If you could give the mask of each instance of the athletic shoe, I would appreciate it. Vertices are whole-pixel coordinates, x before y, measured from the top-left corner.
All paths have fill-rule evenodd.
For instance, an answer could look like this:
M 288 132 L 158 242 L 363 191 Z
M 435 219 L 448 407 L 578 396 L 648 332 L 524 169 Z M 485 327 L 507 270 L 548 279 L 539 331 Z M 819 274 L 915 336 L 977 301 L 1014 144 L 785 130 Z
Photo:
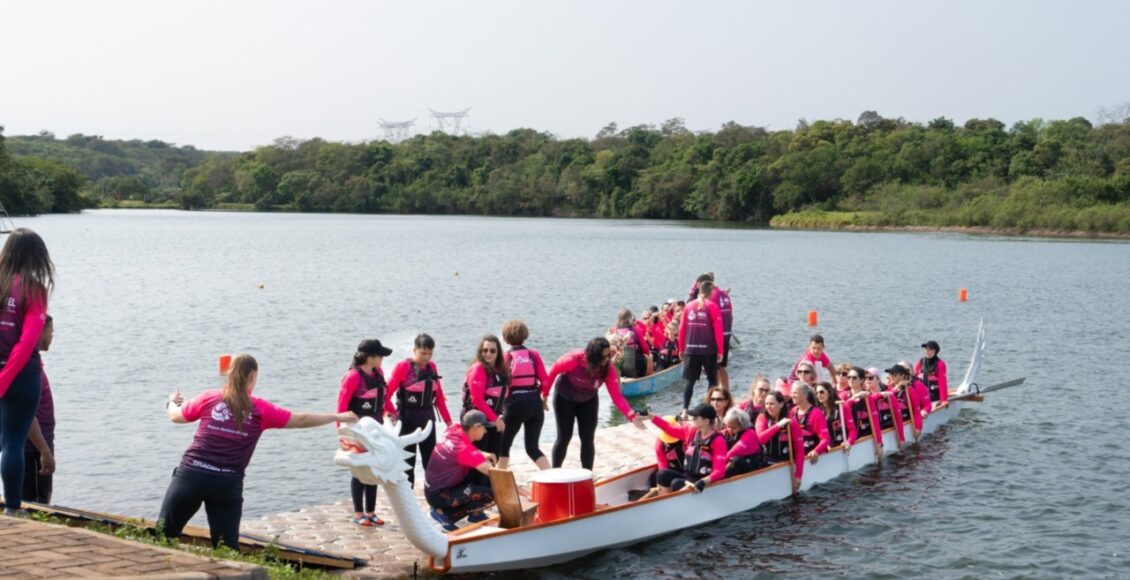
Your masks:
M 471 523 L 477 523 L 485 521 L 489 519 L 483 510 L 478 512 L 474 513 L 467 517 L 467 521 Z
M 370 527 L 374 525 L 367 517 L 363 516 L 352 517 L 351 522 L 354 524 L 366 527 Z
M 21 508 L 17 509 L 7 508 L 7 506 L 4 510 L 4 515 L 10 517 L 23 518 L 27 518 L 30 516 L 29 512 L 25 509 Z
M 382 526 L 386 523 L 375 514 L 371 515 L 366 515 L 365 518 L 369 520 L 373 525 L 378 526 Z
M 453 531 L 457 530 L 457 526 L 444 514 L 434 508 L 430 511 L 430 515 L 445 531 Z

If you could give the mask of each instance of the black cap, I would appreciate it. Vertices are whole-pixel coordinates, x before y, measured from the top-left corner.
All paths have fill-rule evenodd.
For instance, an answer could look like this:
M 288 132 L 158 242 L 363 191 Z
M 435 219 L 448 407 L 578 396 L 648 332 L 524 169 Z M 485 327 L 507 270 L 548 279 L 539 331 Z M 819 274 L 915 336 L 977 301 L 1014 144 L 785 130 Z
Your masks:
M 937 351 L 935 352 L 940 352 L 940 348 L 939 343 L 933 340 L 929 340 L 922 344 L 921 347 L 931 349 Z
M 909 368 L 899 363 L 897 363 L 888 368 L 884 370 L 888 374 L 904 374 L 908 376 L 912 373 Z
M 688 411 L 688 415 L 692 417 L 699 417 L 713 421 L 718 417 L 715 410 L 711 405 L 703 404 L 699 404 Z
M 358 353 L 369 356 L 387 356 L 391 354 L 392 350 L 383 346 L 379 340 L 371 339 L 367 339 L 360 342 L 357 348 Z
M 473 409 L 466 412 L 461 419 L 461 425 L 464 430 L 468 430 L 477 425 L 488 426 L 490 423 L 483 412 Z

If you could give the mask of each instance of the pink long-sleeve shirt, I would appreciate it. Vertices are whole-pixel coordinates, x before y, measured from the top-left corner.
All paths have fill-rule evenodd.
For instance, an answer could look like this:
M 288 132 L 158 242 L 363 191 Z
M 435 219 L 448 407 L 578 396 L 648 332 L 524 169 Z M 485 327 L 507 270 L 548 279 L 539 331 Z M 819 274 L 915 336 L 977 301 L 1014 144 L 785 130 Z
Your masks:
M 609 364 L 604 376 L 591 376 L 587 368 L 584 351 L 578 349 L 567 353 L 558 359 L 550 369 L 547 380 L 542 386 L 542 393 L 547 396 L 558 376 L 565 375 L 565 379 L 569 384 L 568 388 L 573 391 L 586 394 L 591 391 L 593 396 L 597 396 L 598 387 L 603 383 L 617 409 L 630 420 L 634 420 L 636 415 L 621 392 L 619 385 L 618 374 L 613 366 Z
M 414 362 L 409 358 L 401 361 L 396 364 L 389 379 L 385 404 L 386 413 L 395 414 L 396 409 L 393 403 L 397 392 L 402 386 L 406 388 L 412 386 L 411 384 L 404 384 L 407 380 L 414 379 L 416 375 Z M 447 426 L 452 426 L 452 420 L 448 410 L 440 379 L 435 379 L 433 383 L 433 391 L 435 395 L 435 408 Z M 429 366 L 436 370 L 434 364 L 429 361 Z
M 685 462 L 689 463 L 695 451 L 696 440 L 699 434 L 698 428 L 689 423 L 673 425 L 661 417 L 653 416 L 652 423 L 670 436 L 680 439 L 684 446 Z M 708 477 L 711 483 L 717 482 L 725 477 L 727 457 L 727 446 L 723 436 L 715 436 L 710 443 L 710 450 L 711 472 Z
M 496 399 L 503 397 L 504 386 L 495 384 L 492 373 L 488 373 L 485 367 L 476 360 L 467 371 L 465 379 L 469 389 L 472 403 L 474 408 L 484 413 L 489 421 L 493 422 L 498 419 L 498 415 L 491 407 L 486 400 L 486 395 Z
M 948 402 L 948 384 L 947 369 L 944 360 L 938 358 L 936 363 L 935 372 L 928 377 L 921 377 L 928 382 L 932 379 L 937 383 L 939 392 L 939 402 Z M 923 361 L 921 358 L 916 364 L 913 371 L 915 376 L 920 376 L 922 372 Z
M 887 410 L 892 414 L 894 426 L 899 443 L 905 442 L 903 422 L 901 415 L 901 404 L 896 396 L 887 397 L 880 393 L 874 393 L 870 395 L 873 408 L 875 409 L 873 429 L 877 435 L 877 439 L 881 441 L 882 438 L 880 434 L 882 428 L 879 421 L 879 417 L 883 411 Z
M 789 418 L 790 424 L 791 444 L 794 451 L 794 477 L 799 480 L 803 474 L 804 463 L 803 442 L 800 425 L 793 419 Z M 776 420 L 771 423 L 765 413 L 758 415 L 755 427 L 759 441 L 763 446 L 769 443 L 773 438 L 782 436 L 781 429 L 777 424 L 780 419 Z
M 817 438 L 818 442 L 812 451 L 815 451 L 818 455 L 826 452 L 830 446 L 830 436 L 828 432 L 826 419 L 822 411 L 817 406 L 811 406 L 802 418 L 799 407 L 793 407 L 789 412 L 789 416 L 801 426 L 803 439 Z
M 726 455 L 727 461 L 738 458 L 759 454 L 762 450 L 761 444 L 755 429 L 751 428 L 742 431 L 737 440 L 729 449 Z

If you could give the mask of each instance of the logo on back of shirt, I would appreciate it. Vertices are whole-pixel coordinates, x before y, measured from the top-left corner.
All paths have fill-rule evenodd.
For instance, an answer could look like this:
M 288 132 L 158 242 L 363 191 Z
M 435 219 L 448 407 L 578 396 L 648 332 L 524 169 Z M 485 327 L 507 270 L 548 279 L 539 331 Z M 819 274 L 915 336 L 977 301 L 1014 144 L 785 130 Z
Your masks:
M 10 296 L 7 302 L 7 308 L 9 312 L 15 312 L 17 304 L 15 298 Z
M 687 315 L 688 321 L 693 321 L 697 318 L 697 314 L 694 310 L 690 310 Z
M 211 414 L 212 419 L 219 422 L 230 421 L 233 416 L 230 410 L 227 406 L 225 402 L 221 401 L 212 409 Z

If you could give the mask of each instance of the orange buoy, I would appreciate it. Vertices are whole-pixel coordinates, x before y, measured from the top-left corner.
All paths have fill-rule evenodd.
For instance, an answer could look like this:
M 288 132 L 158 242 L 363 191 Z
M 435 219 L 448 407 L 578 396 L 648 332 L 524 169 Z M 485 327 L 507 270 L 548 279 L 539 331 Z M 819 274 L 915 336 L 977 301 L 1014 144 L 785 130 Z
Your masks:
M 808 326 L 817 326 L 818 322 L 818 315 L 816 310 L 810 310 L 807 314 L 807 322 Z
M 228 354 L 224 354 L 219 357 L 218 366 L 219 364 L 219 372 L 222 376 L 229 372 L 232 360 L 232 355 Z
M 958 295 L 959 302 L 967 302 L 968 298 L 968 290 L 965 288 L 961 288 L 959 291 L 959 297 Z

